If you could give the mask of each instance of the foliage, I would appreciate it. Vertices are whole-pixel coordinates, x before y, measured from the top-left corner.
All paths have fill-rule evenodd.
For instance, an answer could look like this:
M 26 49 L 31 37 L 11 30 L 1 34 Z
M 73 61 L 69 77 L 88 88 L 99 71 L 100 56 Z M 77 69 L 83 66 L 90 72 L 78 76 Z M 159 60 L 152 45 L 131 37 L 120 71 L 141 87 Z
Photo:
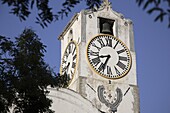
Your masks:
M 168 27 L 170 28 L 170 0 L 136 0 L 136 1 L 139 6 L 143 6 L 143 10 L 146 10 L 150 5 L 151 9 L 150 7 L 147 11 L 148 14 L 152 14 L 152 13 L 156 12 L 159 14 L 155 17 L 154 21 L 158 21 L 163 22 L 164 18 L 165 18 L 167 17 L 169 21 Z M 164 7 L 163 4 L 165 5 L 166 3 L 167 7 Z
M 6 113 L 12 105 L 16 105 L 12 107 L 14 107 L 16 112 L 31 113 L 42 113 L 46 112 L 50 113 L 54 112 L 48 108 L 51 106 L 52 100 L 46 97 L 46 95 L 50 92 L 47 90 L 47 86 L 55 87 L 53 86 L 61 87 L 65 87 L 67 86 L 66 77 L 64 76 L 56 75 L 44 61 L 43 58 L 45 50 L 45 45 L 43 45 L 38 37 L 34 32 L 33 30 L 29 29 L 25 29 L 22 34 L 18 37 L 17 37 L 15 42 L 10 41 L 10 39 L 2 36 L 0 36 L 0 107 L 0 112 Z
M 9 64 L 11 64 L 11 60 L 12 60 L 10 57 L 6 58 L 6 56 L 11 55 L 13 48 L 13 43 L 7 38 L 0 36 L 0 107 L 1 105 L 0 110 L 0 112 L 4 112 L 5 113 L 5 111 L 8 111 L 8 106 L 12 106 L 12 102 L 15 96 L 15 92 L 12 84 L 15 78 L 12 77 L 13 69 L 13 67 Z
M 57 20 L 61 17 L 62 19 L 64 16 L 68 16 L 68 13 L 72 11 L 70 10 L 75 7 L 78 4 L 83 1 L 83 0 L 65 0 L 62 5 L 64 7 L 61 10 L 56 13 L 54 13 L 53 9 L 49 4 L 49 0 L 1 0 L 2 2 L 2 4 L 6 4 L 11 7 L 11 13 L 17 16 L 21 21 L 25 21 L 31 13 L 31 11 L 35 5 L 38 11 L 38 13 L 36 19 L 36 23 L 40 24 L 43 28 L 49 26 L 47 25 L 53 22 L 53 21 Z M 90 6 L 87 8 L 99 7 L 100 4 L 102 0 L 84 0 L 85 1 L 87 6 Z
M 83 1 L 85 1 L 86 4 L 88 9 L 92 9 L 95 7 L 97 7 L 98 8 L 101 4 L 103 0 L 67 0 L 63 1 L 63 5 L 62 3 L 63 8 L 61 8 L 61 10 L 56 13 L 54 13 L 53 9 L 49 4 L 49 0 L 1 0 L 2 2 L 2 4 L 8 4 L 8 6 L 12 7 L 11 12 L 9 12 L 17 16 L 21 21 L 26 20 L 31 13 L 31 9 L 32 10 L 34 5 L 35 5 L 38 11 L 38 13 L 36 19 L 36 23 L 40 24 L 42 27 L 43 28 L 48 26 L 48 24 L 52 23 L 52 22 L 57 20 L 61 17 L 62 19 L 64 16 L 68 16 L 68 13 L 72 11 L 71 9 L 75 7 L 78 4 Z M 170 28 L 170 0 L 136 0 L 136 2 L 139 6 L 143 6 L 144 11 L 145 10 L 149 7 L 149 8 L 147 11 L 148 14 L 150 14 L 154 12 L 158 12 L 157 16 L 156 16 L 154 21 L 164 21 L 164 18 L 168 18 L 169 23 L 168 27 Z M 165 7 L 162 5 L 163 3 L 167 5 L 167 7 Z

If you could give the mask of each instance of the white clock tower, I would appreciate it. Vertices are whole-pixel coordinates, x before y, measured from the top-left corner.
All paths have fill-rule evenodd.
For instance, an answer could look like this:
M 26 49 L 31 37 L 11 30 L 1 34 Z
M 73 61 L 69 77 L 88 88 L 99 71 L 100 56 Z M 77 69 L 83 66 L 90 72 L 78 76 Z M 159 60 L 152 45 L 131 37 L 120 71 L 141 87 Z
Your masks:
M 59 37 L 59 40 L 61 40 L 61 59 L 62 57 L 60 74 L 67 74 L 69 82 L 68 90 L 69 89 L 79 95 L 80 95 L 91 103 L 93 107 L 97 109 L 99 113 L 139 113 L 139 92 L 137 84 L 136 63 L 136 57 L 135 53 L 134 46 L 133 25 L 131 20 L 124 18 L 123 15 L 112 10 L 110 3 L 106 0 L 102 4 L 99 9 L 91 10 L 84 10 L 74 16 L 68 24 L 62 33 Z

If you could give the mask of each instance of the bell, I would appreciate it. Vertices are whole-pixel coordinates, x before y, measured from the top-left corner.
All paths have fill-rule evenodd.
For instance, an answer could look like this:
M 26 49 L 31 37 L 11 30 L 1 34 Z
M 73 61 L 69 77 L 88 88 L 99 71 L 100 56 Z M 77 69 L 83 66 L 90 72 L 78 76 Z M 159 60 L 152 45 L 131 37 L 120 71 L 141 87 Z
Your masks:
M 108 34 L 112 34 L 112 32 L 110 24 L 108 22 L 104 22 L 106 23 L 103 23 L 102 28 L 102 33 Z

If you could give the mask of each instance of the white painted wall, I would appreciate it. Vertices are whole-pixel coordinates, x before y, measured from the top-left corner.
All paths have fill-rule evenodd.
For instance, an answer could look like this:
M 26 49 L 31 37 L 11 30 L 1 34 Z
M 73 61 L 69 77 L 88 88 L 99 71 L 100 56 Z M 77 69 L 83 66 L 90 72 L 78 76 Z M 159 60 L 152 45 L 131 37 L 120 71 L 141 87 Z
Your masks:
M 83 97 L 78 93 L 72 90 L 66 89 L 60 89 L 58 90 L 53 88 L 49 88 L 50 93 L 49 93 L 48 97 L 52 99 L 53 101 L 53 103 L 51 109 L 55 111 L 55 113 L 100 113 L 96 107 L 91 104 L 91 102 Z

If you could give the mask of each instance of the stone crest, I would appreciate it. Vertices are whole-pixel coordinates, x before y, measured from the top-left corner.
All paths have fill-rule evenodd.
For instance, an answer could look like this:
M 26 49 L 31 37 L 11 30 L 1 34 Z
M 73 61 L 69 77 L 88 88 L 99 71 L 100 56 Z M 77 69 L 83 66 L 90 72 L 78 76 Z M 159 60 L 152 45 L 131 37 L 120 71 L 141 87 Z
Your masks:
M 99 85 L 97 90 L 98 92 L 98 96 L 99 100 L 109 108 L 111 109 L 109 109 L 110 113 L 115 113 L 117 110 L 117 108 L 122 100 L 123 95 L 121 89 L 117 87 L 116 90 L 117 91 L 113 91 L 116 93 L 111 94 L 113 93 L 109 93 L 109 91 L 106 91 L 103 85 Z

